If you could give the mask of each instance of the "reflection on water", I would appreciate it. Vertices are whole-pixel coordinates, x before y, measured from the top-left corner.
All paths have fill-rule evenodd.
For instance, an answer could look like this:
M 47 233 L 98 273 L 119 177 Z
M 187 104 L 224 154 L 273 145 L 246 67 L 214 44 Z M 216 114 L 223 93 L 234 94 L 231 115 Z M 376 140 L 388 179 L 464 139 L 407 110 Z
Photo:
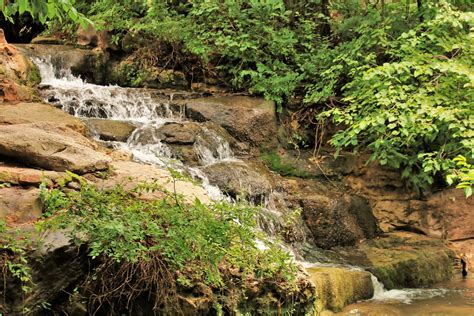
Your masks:
M 430 289 L 407 289 L 386 291 L 384 295 L 371 300 L 347 306 L 344 310 L 336 315 L 357 316 L 440 316 L 446 315 L 450 316 L 454 315 L 459 316 L 474 316 L 474 276 L 470 274 L 469 278 L 465 279 L 458 277 L 451 281 L 446 283 L 439 284 Z

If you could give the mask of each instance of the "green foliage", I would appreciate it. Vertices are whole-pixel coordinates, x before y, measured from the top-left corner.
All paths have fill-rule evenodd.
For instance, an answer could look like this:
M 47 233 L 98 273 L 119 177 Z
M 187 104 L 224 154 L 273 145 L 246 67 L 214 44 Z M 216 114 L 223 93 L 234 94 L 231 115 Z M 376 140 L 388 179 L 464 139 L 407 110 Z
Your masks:
M 29 238 L 25 238 L 24 234 L 21 233 L 19 229 L 15 229 L 2 220 L 0 220 L 0 266 L 3 272 L 8 271 L 10 275 L 17 279 L 21 282 L 21 290 L 25 293 L 29 292 L 32 280 L 28 263 L 27 251 L 30 249 L 30 242 Z M 4 283 L 8 275 L 4 274 Z
M 306 178 L 311 177 L 309 173 L 303 170 L 298 169 L 295 165 L 289 162 L 282 161 L 282 157 L 278 153 L 274 151 L 265 151 L 267 152 L 262 152 L 260 157 L 265 164 L 272 170 L 284 176 L 290 176 L 302 178 Z
M 275 101 L 279 110 L 290 100 L 302 100 L 301 107 L 332 109 L 320 115 L 321 120 L 329 117 L 343 128 L 331 141 L 338 150 L 349 148 L 369 150 L 373 153 L 371 159 L 401 170 L 409 186 L 417 190 L 426 189 L 457 166 L 451 159 L 462 154 L 471 164 L 473 159 L 472 84 L 472 12 L 462 12 L 473 8 L 470 1 L 458 0 L 443 1 L 423 0 L 420 7 L 417 1 L 367 1 L 347 0 L 331 1 L 326 9 L 320 0 L 298 1 L 270 0 L 230 1 L 208 0 L 187 1 L 131 0 L 123 1 L 103 0 L 83 1 L 77 2 L 77 8 L 92 19 L 97 27 L 110 30 L 116 43 L 135 49 L 130 63 L 125 63 L 118 73 L 132 86 L 148 85 L 155 80 L 154 69 L 177 68 L 185 73 L 191 81 L 203 81 L 209 77 L 219 84 L 226 84 L 235 90 L 245 90 Z
M 84 15 L 78 12 L 74 6 L 76 0 L 23 0 L 3 1 L 0 1 L 0 11 L 6 19 L 13 23 L 14 22 L 12 18 L 15 14 L 20 14 L 29 13 L 34 18 L 42 23 L 46 23 L 49 20 L 59 19 L 61 21 L 69 19 L 86 27 L 90 22 Z
M 463 189 L 467 198 L 472 195 L 473 191 L 472 187 L 474 186 L 474 166 L 467 162 L 466 158 L 462 156 L 458 156 L 452 160 L 456 165 L 457 168 L 453 171 L 453 173 L 448 175 L 446 180 L 449 185 L 453 184 L 453 183 L 457 182 L 457 188 Z
M 474 137 L 473 94 L 474 77 L 472 72 L 473 36 L 472 29 L 474 25 L 472 13 L 462 13 L 451 9 L 448 5 L 444 4 L 434 18 L 403 34 L 390 43 L 388 54 L 391 60 L 379 66 L 368 68 L 364 66 L 358 68 L 354 79 L 344 86 L 345 102 L 349 105 L 344 108 L 335 108 L 322 114 L 323 117 L 330 115 L 336 123 L 343 124 L 347 127 L 335 135 L 330 142 L 339 149 L 350 147 L 360 149 L 369 148 L 372 152 L 371 159 L 379 161 L 383 165 L 403 169 L 402 175 L 414 189 L 424 189 L 431 185 L 436 175 L 445 175 L 452 169 L 456 167 L 452 159 L 458 155 L 464 155 L 470 162 L 474 157 Z
M 295 268 L 289 256 L 275 245 L 269 242 L 256 230 L 254 217 L 255 209 L 245 205 L 232 205 L 225 203 L 204 204 L 197 200 L 193 203 L 187 203 L 178 195 L 171 193 L 164 199 L 151 200 L 139 199 L 141 195 L 159 188 L 154 184 L 142 184 L 130 193 L 118 187 L 103 191 L 83 182 L 80 191 L 66 192 L 60 188 L 48 190 L 43 186 L 42 194 L 49 216 L 41 225 L 42 229 L 56 228 L 69 230 L 72 239 L 78 244 L 88 244 L 91 258 L 109 257 L 116 261 L 133 263 L 150 260 L 151 257 L 158 255 L 172 268 L 182 272 L 178 282 L 186 284 L 194 279 L 213 286 L 224 286 L 220 267 L 237 268 L 245 274 L 250 273 L 262 278 L 279 278 L 292 279 Z M 257 239 L 265 244 L 266 250 L 258 250 Z

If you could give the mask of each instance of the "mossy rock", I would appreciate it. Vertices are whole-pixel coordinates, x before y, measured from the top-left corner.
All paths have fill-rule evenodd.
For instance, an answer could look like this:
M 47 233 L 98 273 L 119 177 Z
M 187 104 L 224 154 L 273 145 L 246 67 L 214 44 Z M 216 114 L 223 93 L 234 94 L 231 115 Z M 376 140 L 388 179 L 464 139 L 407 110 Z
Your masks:
M 357 301 L 371 298 L 374 293 L 370 272 L 353 270 L 348 268 L 328 267 L 314 267 L 306 269 L 312 282 L 316 287 L 317 300 L 315 309 L 319 311 L 327 309 L 334 311 L 339 311 L 346 306 Z
M 369 262 L 370 266 L 369 270 L 384 284 L 387 289 L 410 287 L 425 287 L 440 282 L 448 280 L 453 276 L 452 261 L 453 263 L 454 254 L 442 240 L 434 239 L 419 235 L 399 232 L 387 236 L 383 238 L 371 240 L 363 244 L 361 248 Z

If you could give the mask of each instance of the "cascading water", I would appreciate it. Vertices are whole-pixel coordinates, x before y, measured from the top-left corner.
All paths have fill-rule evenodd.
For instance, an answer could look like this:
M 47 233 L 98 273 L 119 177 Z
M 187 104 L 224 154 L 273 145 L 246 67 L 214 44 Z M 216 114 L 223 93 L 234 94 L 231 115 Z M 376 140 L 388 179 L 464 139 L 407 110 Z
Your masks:
M 190 168 L 173 159 L 173 154 L 169 147 L 156 137 L 154 132 L 167 123 L 184 121 L 184 105 L 177 103 L 173 103 L 174 93 L 169 93 L 168 95 L 147 89 L 140 89 L 124 88 L 116 86 L 103 86 L 87 83 L 80 78 L 73 75 L 69 69 L 63 69 L 60 63 L 50 57 L 33 59 L 41 73 L 41 92 L 46 101 L 77 117 L 128 121 L 133 123 L 137 127 L 126 142 L 108 142 L 110 146 L 127 150 L 132 153 L 134 159 L 143 163 L 154 164 L 165 167 L 172 167 L 179 170 L 184 171 L 201 180 L 204 188 L 212 199 L 222 199 L 224 196 L 217 187 L 210 185 L 206 175 L 201 171 L 195 168 Z M 198 137 L 194 147 L 199 157 L 201 164 L 205 165 L 233 158 L 233 154 L 227 141 L 209 129 L 203 127 L 207 142 Z M 148 141 L 143 142 L 144 136 Z

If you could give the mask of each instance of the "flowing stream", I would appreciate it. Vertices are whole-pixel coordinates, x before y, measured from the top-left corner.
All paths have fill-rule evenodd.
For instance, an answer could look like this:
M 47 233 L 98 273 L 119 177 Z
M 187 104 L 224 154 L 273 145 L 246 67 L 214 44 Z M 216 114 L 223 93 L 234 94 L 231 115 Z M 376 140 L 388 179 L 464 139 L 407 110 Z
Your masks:
M 158 139 L 149 139 L 145 144 L 141 140 L 144 134 L 147 138 L 154 137 L 152 133 L 145 134 L 150 130 L 155 130 L 169 122 L 186 122 L 183 106 L 173 101 L 174 96 L 173 92 L 164 92 L 156 90 L 123 88 L 116 86 L 101 86 L 87 83 L 71 74 L 70 70 L 55 66 L 50 58 L 35 58 L 34 60 L 40 71 L 42 79 L 41 88 L 42 94 L 46 101 L 77 117 L 115 120 L 131 122 L 137 127 L 126 142 L 109 141 L 106 145 L 131 152 L 135 161 L 183 170 L 202 181 L 202 185 L 212 199 L 217 200 L 226 198 L 218 188 L 209 184 L 209 180 L 201 169 L 187 166 L 175 160 L 169 147 Z M 387 291 L 373 274 L 372 281 L 375 292 L 372 300 L 347 306 L 339 315 L 474 315 L 474 279 L 456 280 L 435 289 L 407 289 Z M 197 136 L 194 148 L 202 166 L 235 159 L 228 142 L 212 130 L 202 127 L 208 141 L 204 141 Z M 282 198 L 275 192 L 266 197 L 264 204 L 265 216 L 259 219 L 260 226 L 271 235 L 281 228 L 281 214 L 279 210 Z M 295 253 L 294 257 L 304 266 L 333 266 L 322 254 L 317 263 L 305 263 L 301 256 Z M 435 309 L 428 306 L 443 306 L 443 313 L 435 313 Z M 361 269 L 356 267 L 344 266 L 349 269 Z M 294 251 L 288 246 L 289 253 Z

